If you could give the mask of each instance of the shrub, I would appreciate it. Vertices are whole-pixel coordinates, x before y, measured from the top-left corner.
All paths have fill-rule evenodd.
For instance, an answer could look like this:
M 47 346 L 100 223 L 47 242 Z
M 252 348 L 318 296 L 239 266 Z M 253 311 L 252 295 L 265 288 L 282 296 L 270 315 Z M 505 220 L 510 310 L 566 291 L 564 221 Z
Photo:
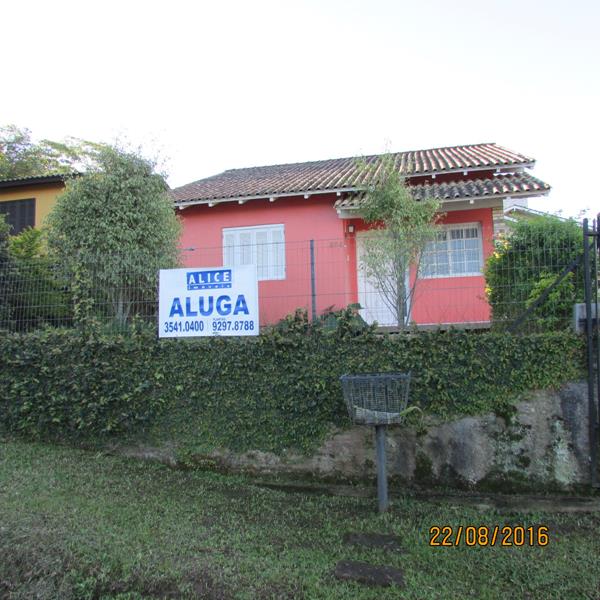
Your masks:
M 522 220 L 515 223 L 510 234 L 497 242 L 495 251 L 488 259 L 485 271 L 487 297 L 492 309 L 493 320 L 497 322 L 511 321 L 519 317 L 575 258 L 582 253 L 582 232 L 576 222 L 562 220 L 556 217 L 537 217 L 530 220 Z M 581 273 L 562 284 L 557 294 L 552 294 L 534 312 L 533 319 L 539 329 L 550 327 L 557 328 L 568 326 L 573 303 L 582 295 L 582 278 Z
M 9 303 L 12 317 L 10 327 L 19 330 L 28 330 L 47 325 L 65 325 L 71 322 L 71 300 L 68 281 L 54 260 L 48 256 L 44 238 L 44 230 L 28 228 L 17 235 L 9 238 L 8 244 L 11 268 L 10 274 L 13 284 Z
M 288 447 L 307 451 L 318 443 L 332 427 L 349 425 L 339 380 L 343 373 L 412 371 L 411 403 L 445 417 L 494 411 L 505 415 L 510 402 L 522 391 L 556 386 L 579 376 L 584 353 L 581 338 L 566 332 L 512 336 L 501 334 L 451 331 L 379 336 L 370 327 L 359 332 L 349 328 L 343 315 L 336 329 L 310 323 L 299 315 L 285 331 L 275 328 L 255 338 L 213 338 L 157 340 L 155 332 L 140 328 L 127 335 L 104 334 L 97 331 L 51 330 L 6 335 L 0 341 L 0 423 L 8 430 L 32 436 L 83 438 L 120 433 L 149 433 L 184 445 L 280 451 Z

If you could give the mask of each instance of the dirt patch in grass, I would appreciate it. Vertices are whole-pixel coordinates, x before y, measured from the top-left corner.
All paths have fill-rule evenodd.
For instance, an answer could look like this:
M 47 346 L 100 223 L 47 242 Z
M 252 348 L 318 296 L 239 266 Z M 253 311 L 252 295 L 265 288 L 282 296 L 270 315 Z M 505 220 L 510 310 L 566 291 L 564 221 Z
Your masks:
M 366 563 L 354 561 L 341 561 L 336 566 L 334 574 L 336 578 L 345 581 L 351 581 L 366 585 L 384 587 L 395 586 L 404 587 L 404 577 L 401 571 L 395 567 L 373 565 Z
M 350 545 L 361 546 L 369 548 L 377 548 L 388 551 L 401 552 L 402 548 L 399 537 L 394 535 L 373 533 L 346 533 L 343 538 L 343 543 Z

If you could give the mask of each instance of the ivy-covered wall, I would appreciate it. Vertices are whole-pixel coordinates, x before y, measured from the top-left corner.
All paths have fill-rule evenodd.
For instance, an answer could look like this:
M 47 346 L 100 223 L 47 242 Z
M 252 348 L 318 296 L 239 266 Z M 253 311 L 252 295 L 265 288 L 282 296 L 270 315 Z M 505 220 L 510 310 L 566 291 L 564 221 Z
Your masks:
M 156 441 L 169 439 L 191 449 L 225 447 L 235 450 L 259 449 L 280 452 L 288 448 L 309 451 L 321 441 L 333 425 L 349 425 L 338 377 L 344 373 L 407 371 L 414 373 L 410 399 L 426 411 L 445 417 L 491 411 L 503 415 L 511 411 L 511 401 L 526 390 L 555 387 L 580 376 L 584 352 L 582 340 L 569 332 L 518 336 L 454 331 L 378 336 L 370 329 L 357 329 L 342 320 L 337 327 L 312 326 L 301 320 L 289 320 L 286 327 L 274 329 L 256 338 L 223 338 L 157 341 L 155 332 L 136 328 L 125 335 L 108 332 L 52 329 L 24 334 L 0 334 L 0 428 L 33 437 L 88 440 L 114 435 L 144 435 Z

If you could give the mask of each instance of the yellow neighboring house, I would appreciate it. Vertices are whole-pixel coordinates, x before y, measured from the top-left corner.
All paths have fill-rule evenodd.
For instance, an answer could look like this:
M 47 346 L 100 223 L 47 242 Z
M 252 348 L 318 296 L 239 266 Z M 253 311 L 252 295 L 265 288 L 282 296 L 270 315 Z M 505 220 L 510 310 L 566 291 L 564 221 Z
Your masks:
M 12 226 L 11 235 L 16 235 L 27 227 L 38 227 L 42 226 L 47 216 L 55 204 L 57 196 L 65 189 L 64 181 L 66 174 L 32 177 L 26 177 L 7 180 L 0 180 L 0 214 L 6 215 L 6 221 Z

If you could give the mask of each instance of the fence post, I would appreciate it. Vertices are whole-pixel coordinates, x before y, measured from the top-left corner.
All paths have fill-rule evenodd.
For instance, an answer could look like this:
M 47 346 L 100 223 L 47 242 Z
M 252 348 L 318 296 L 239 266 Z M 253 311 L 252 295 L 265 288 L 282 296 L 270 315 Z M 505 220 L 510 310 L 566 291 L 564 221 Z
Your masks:
M 377 465 L 377 481 L 378 507 L 379 513 L 386 512 L 389 506 L 386 466 L 386 450 L 385 446 L 386 434 L 386 426 L 381 424 L 375 426 L 376 447 Z
M 583 236 L 584 250 L 583 254 L 584 270 L 584 287 L 586 311 L 586 340 L 588 379 L 588 407 L 589 429 L 590 459 L 590 479 L 592 487 L 597 487 L 597 412 L 594 385 L 594 367 L 593 344 L 592 321 L 592 292 L 590 268 L 589 237 L 590 237 L 587 217 L 583 222 Z
M 311 310 L 312 320 L 316 321 L 317 317 L 316 300 L 316 294 L 315 271 L 315 256 L 314 241 L 312 238 L 310 241 L 310 259 L 311 281 Z
M 596 367 L 596 390 L 598 401 L 596 405 L 597 412 L 600 405 L 600 305 L 598 280 L 599 278 L 598 260 L 600 259 L 600 212 L 593 222 L 593 233 L 595 236 L 594 243 L 595 241 L 593 256 L 593 272 L 594 282 L 595 324 L 596 322 L 595 335 Z M 597 426 L 596 431 L 598 436 L 599 430 Z M 596 417 L 598 420 L 598 411 Z

